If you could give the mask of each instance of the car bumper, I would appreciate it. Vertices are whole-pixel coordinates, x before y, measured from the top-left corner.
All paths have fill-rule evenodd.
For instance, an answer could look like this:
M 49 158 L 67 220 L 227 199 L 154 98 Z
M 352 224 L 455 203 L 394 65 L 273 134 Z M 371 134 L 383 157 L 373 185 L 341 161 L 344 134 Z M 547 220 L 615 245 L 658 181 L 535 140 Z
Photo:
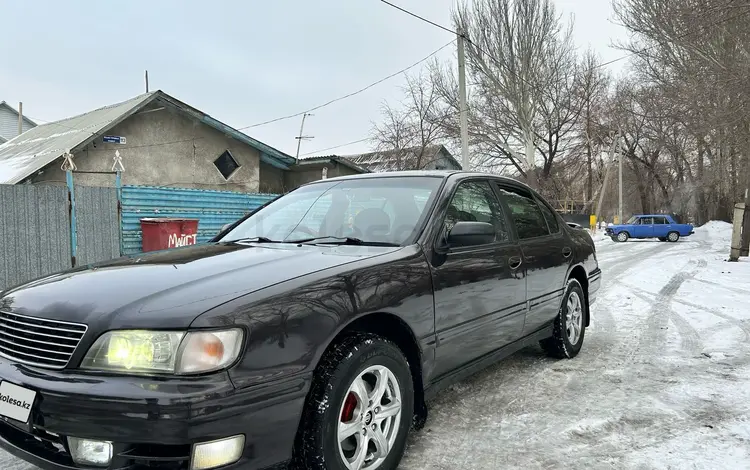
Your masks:
M 251 470 L 267 468 L 282 464 L 291 458 L 293 445 L 309 382 L 308 378 L 300 376 L 273 384 L 239 390 L 234 388 L 226 373 L 190 378 L 105 377 L 25 367 L 0 358 L 0 379 L 36 391 L 28 424 L 0 417 L 0 446 L 8 452 L 45 470 L 68 470 L 91 467 L 76 466 L 67 450 L 67 436 L 109 441 L 113 442 L 113 459 L 106 469 L 149 470 L 189 469 L 193 444 L 219 439 L 241 434 L 245 435 L 245 446 L 240 460 L 222 470 Z

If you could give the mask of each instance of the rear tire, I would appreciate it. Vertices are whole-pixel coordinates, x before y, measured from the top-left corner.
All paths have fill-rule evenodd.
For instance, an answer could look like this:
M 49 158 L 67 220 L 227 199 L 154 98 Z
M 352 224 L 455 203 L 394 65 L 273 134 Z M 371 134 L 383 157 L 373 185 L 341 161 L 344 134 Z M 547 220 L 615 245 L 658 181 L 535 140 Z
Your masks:
M 408 363 L 401 350 L 393 343 L 377 335 L 366 333 L 358 333 L 342 339 L 324 356 L 316 371 L 300 425 L 292 468 L 323 470 L 351 470 L 368 465 L 367 469 L 389 470 L 396 469 L 402 458 L 413 416 L 414 396 L 412 377 Z
M 624 231 L 617 234 L 616 238 L 618 242 L 626 242 L 629 238 L 630 237 L 628 233 Z
M 559 313 L 554 323 L 553 336 L 539 342 L 543 349 L 551 356 L 557 358 L 574 358 L 581 350 L 585 335 L 586 318 L 588 317 L 588 307 L 582 287 L 577 279 L 569 279 Z
M 680 239 L 680 235 L 678 232 L 672 231 L 674 232 L 669 232 L 667 239 L 670 242 L 676 242 Z

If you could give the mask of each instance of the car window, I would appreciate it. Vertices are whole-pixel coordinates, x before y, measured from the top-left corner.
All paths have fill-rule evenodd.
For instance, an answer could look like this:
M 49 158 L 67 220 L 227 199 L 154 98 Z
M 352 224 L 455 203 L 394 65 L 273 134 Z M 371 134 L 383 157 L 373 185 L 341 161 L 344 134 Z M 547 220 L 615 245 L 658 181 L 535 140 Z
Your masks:
M 662 225 L 667 223 L 666 219 L 663 217 L 654 217 L 653 220 L 654 222 L 652 223 Z
M 646 225 L 651 225 L 655 222 L 653 222 L 653 218 L 649 217 L 643 217 L 645 218 L 641 218 L 641 224 Z
M 632 223 L 632 225 L 641 225 L 643 223 L 641 218 L 636 218 Z
M 491 223 L 495 228 L 496 236 L 495 241 L 506 241 L 510 239 L 509 233 L 501 207 L 488 181 L 470 181 L 459 184 L 448 207 L 444 221 L 446 235 L 458 221 L 473 221 Z
M 554 234 L 559 232 L 559 225 L 556 217 L 553 211 L 545 204 L 540 201 L 537 203 L 541 210 L 549 228 L 549 232 Z
M 511 211 L 511 215 L 518 234 L 519 239 L 526 239 L 549 235 L 547 223 L 541 210 L 529 192 L 517 188 L 501 187 L 499 189 Z
M 281 197 L 246 219 L 222 237 L 220 241 L 232 241 L 246 238 L 263 237 L 278 241 L 290 242 L 317 237 L 355 237 L 367 242 L 403 244 L 416 236 L 426 217 L 427 209 L 433 204 L 442 180 L 430 177 L 391 177 L 387 178 L 368 178 L 315 183 L 301 187 Z

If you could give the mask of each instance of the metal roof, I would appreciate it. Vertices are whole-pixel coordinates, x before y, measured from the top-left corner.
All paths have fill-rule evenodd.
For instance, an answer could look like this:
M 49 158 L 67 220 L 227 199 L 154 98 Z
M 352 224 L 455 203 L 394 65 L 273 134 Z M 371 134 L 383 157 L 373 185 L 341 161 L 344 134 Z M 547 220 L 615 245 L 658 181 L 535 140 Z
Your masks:
M 423 167 L 437 160 L 441 151 L 457 168 L 461 168 L 461 166 L 443 145 L 432 145 L 424 147 L 414 147 L 397 150 L 371 152 L 366 154 L 348 155 L 342 156 L 345 158 L 373 172 L 382 172 L 412 169 L 419 170 L 418 166 Z
M 306 166 L 311 165 L 331 163 L 338 163 L 360 173 L 369 173 L 370 170 L 357 164 L 346 158 L 334 155 L 328 156 L 321 156 L 301 157 L 297 163 L 297 168 L 303 168 Z
M 296 162 L 294 158 L 258 141 L 235 129 L 170 96 L 160 90 L 140 95 L 123 102 L 107 106 L 73 117 L 35 127 L 1 145 L 0 146 L 0 183 L 17 184 L 68 152 L 74 153 L 85 146 L 110 129 L 156 100 L 180 111 L 219 131 L 260 151 L 262 161 L 282 169 L 287 169 Z M 122 149 L 127 149 L 128 145 L 123 145 Z

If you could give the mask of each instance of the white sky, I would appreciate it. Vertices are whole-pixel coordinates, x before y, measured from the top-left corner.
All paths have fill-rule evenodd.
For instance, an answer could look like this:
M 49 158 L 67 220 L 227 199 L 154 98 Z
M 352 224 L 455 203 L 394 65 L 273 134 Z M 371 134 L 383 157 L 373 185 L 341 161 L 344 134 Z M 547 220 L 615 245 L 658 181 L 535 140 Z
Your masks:
M 452 35 L 420 21 L 375 0 L 215 0 L 210 2 L 195 0 L 74 0 L 0 0 L 5 40 L 0 45 L 0 98 L 15 106 L 23 100 L 25 114 L 41 121 L 57 120 L 133 97 L 144 91 L 144 70 L 148 68 L 151 90 L 160 89 L 234 127 L 242 127 L 302 111 L 361 88 L 414 63 L 453 39 Z M 302 154 L 369 137 L 383 100 L 399 101 L 403 76 L 398 76 L 354 97 L 317 111 L 307 119 L 305 133 L 316 138 L 302 144 Z M 626 38 L 623 28 L 614 25 L 609 0 L 556 0 L 559 10 L 575 16 L 575 39 L 582 49 L 591 45 L 606 62 L 624 54 L 610 47 L 613 40 Z M 249 135 L 294 156 L 301 118 L 295 118 L 244 131 Z M 391 0 L 398 5 L 449 27 L 452 0 Z M 344 154 L 370 150 L 366 142 L 326 152 Z M 455 51 L 448 48 L 438 56 L 452 62 Z M 616 73 L 621 73 L 625 61 L 609 66 Z

